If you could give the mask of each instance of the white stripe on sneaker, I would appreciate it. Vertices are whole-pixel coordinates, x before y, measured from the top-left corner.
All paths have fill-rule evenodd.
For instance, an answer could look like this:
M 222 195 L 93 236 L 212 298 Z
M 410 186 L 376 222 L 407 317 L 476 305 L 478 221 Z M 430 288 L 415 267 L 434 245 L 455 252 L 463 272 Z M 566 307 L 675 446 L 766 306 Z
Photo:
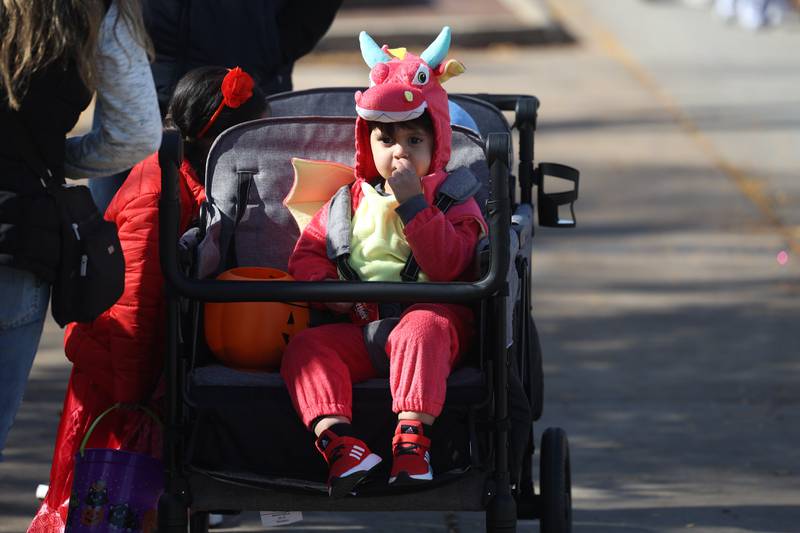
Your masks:
M 342 473 L 339 477 L 343 478 L 357 472 L 366 470 L 370 470 L 374 467 L 381 462 L 381 458 L 377 455 L 371 453 L 362 461 L 350 469 Z

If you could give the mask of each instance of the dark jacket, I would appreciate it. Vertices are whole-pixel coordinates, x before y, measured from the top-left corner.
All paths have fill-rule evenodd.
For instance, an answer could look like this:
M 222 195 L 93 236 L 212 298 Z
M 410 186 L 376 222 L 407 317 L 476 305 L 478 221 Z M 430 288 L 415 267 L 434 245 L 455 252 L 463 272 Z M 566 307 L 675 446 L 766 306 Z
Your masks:
M 156 58 L 152 68 L 163 114 L 177 82 L 187 71 L 200 66 L 215 65 L 226 67 L 240 66 L 254 77 L 265 94 L 292 90 L 291 77 L 294 62 L 312 50 L 330 26 L 342 0 L 225 0 L 144 0 L 144 21 L 156 48 Z
M 60 242 L 55 205 L 44 189 L 36 172 L 26 164 L 23 153 L 30 152 L 58 177 L 63 176 L 65 136 L 74 127 L 81 113 L 89 104 L 91 95 L 80 79 L 76 68 L 56 63 L 35 75 L 18 112 L 8 108 L 5 92 L 0 88 L 0 264 L 30 271 L 48 281 L 52 281 L 58 260 Z

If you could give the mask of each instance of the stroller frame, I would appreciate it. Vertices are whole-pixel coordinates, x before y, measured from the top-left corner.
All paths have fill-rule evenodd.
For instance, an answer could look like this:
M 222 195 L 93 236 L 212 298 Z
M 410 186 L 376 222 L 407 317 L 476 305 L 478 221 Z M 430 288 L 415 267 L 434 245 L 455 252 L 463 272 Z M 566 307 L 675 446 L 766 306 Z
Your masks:
M 181 138 L 175 131 L 166 131 L 159 154 L 162 177 L 159 232 L 161 265 L 166 280 L 167 320 L 165 375 L 167 385 L 164 433 L 165 490 L 159 502 L 159 529 L 162 533 L 206 531 L 207 511 L 218 509 L 276 509 L 341 511 L 422 510 L 486 510 L 487 531 L 515 531 L 517 518 L 543 518 L 543 531 L 570 531 L 571 511 L 568 452 L 564 430 L 548 428 L 543 437 L 542 476 L 548 469 L 553 485 L 545 495 L 545 479 L 542 483 L 542 496 L 534 493 L 532 480 L 523 479 L 522 486 L 514 486 L 509 467 L 508 437 L 510 425 L 508 395 L 496 393 L 507 389 L 511 359 L 503 332 L 509 320 L 507 302 L 509 290 L 506 274 L 510 266 L 510 221 L 515 198 L 515 179 L 509 169 L 511 142 L 509 133 L 489 133 L 486 139 L 486 157 L 490 174 L 491 191 L 487 206 L 490 260 L 485 275 L 475 282 L 427 283 L 376 282 L 364 283 L 287 282 L 283 281 L 257 282 L 224 281 L 188 278 L 180 269 L 177 249 L 179 217 L 178 170 L 182 157 Z M 186 362 L 182 355 L 180 302 L 182 298 L 210 302 L 277 301 L 471 302 L 482 300 L 491 308 L 490 319 L 493 324 L 491 367 L 488 371 L 494 423 L 494 467 L 488 471 L 472 469 L 455 481 L 419 491 L 377 496 L 331 500 L 324 496 L 307 495 L 244 484 L 186 471 L 184 457 L 186 409 L 184 402 Z M 578 171 L 552 162 L 533 166 L 533 140 L 539 103 L 535 97 L 520 95 L 465 95 L 482 100 L 502 110 L 516 111 L 514 125 L 519 131 L 519 168 L 520 204 L 533 207 L 533 186 L 538 184 L 539 224 L 554 227 L 572 227 L 575 223 L 557 220 L 558 205 L 571 205 L 577 197 Z M 544 174 L 566 178 L 576 184 L 573 192 L 549 194 L 543 191 Z M 523 472 L 531 473 L 530 462 L 534 445 L 530 441 Z M 225 492 L 229 495 L 223 498 L 212 496 Z M 198 514 L 189 519 L 189 509 Z M 530 306 L 529 293 L 523 300 Z

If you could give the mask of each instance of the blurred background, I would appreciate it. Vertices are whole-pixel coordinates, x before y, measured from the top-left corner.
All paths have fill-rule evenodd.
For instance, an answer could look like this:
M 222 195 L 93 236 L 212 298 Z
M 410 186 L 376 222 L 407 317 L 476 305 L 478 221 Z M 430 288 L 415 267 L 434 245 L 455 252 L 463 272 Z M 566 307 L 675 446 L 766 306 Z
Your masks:
M 576 230 L 539 229 L 535 239 L 533 301 L 545 360 L 545 410 L 535 434 L 552 425 L 566 428 L 571 443 L 575 531 L 600 532 L 669 532 L 688 529 L 713 532 L 795 532 L 800 530 L 800 114 L 800 17 L 797 3 L 693 0 L 438 0 L 403 2 L 348 0 L 316 51 L 295 64 L 294 88 L 366 85 L 368 71 L 358 52 L 357 33 L 364 28 L 379 42 L 420 52 L 446 24 L 453 28 L 451 56 L 464 62 L 468 72 L 447 82 L 448 92 L 532 93 L 541 100 L 535 159 L 562 162 L 582 171 Z M 23 403 L 0 466 L 0 532 L 23 532 L 37 508 L 36 486 L 47 482 L 56 426 L 69 371 L 61 346 L 62 331 L 48 322 Z M 482 531 L 483 517 L 468 513 L 339 514 L 307 513 L 304 521 L 275 531 Z M 223 531 L 261 531 L 256 514 L 244 514 Z M 521 522 L 519 531 L 538 531 L 536 522 Z M 91 109 L 79 127 L 90 127 Z

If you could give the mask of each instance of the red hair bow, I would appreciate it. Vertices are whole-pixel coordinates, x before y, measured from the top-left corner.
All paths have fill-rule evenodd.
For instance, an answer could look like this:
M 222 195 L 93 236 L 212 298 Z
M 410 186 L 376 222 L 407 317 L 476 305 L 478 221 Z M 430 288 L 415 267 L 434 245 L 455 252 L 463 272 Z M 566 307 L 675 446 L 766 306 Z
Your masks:
M 198 139 L 202 137 L 214 123 L 225 106 L 235 109 L 239 107 L 246 102 L 252 97 L 254 84 L 253 78 L 239 67 L 229 69 L 222 82 L 221 87 L 223 99 L 220 105 L 214 113 L 209 121 L 197 135 Z
M 223 96 L 223 103 L 227 106 L 233 108 L 237 108 L 248 100 L 252 96 L 254 84 L 253 78 L 239 67 L 235 67 L 227 73 L 222 82 L 221 89 Z

